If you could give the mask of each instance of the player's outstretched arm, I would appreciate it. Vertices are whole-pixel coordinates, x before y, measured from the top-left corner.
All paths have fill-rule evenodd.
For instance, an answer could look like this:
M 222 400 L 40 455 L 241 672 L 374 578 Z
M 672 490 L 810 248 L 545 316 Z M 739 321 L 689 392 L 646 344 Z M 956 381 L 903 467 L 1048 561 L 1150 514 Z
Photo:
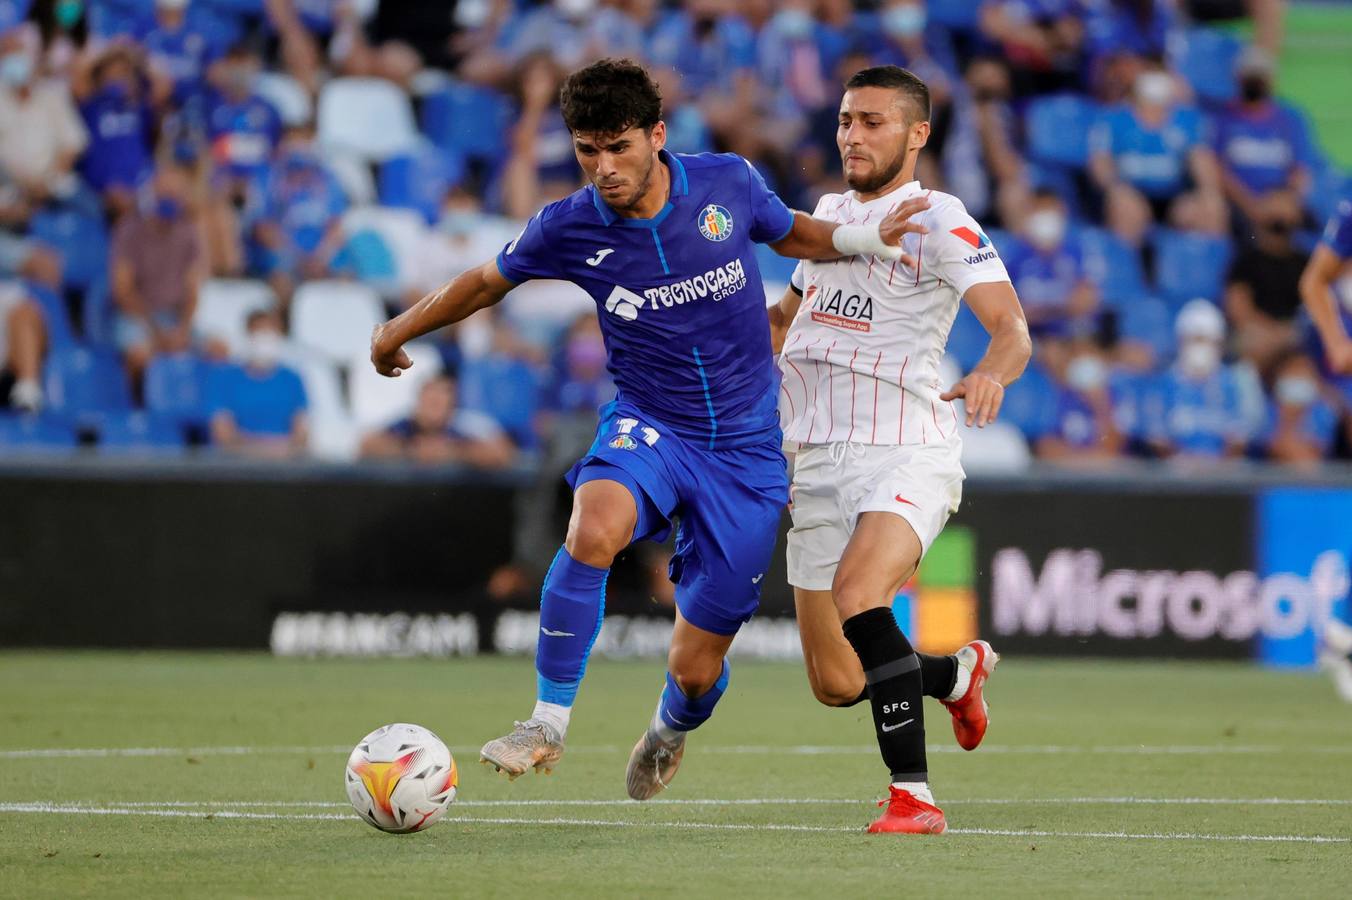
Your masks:
M 967 425 L 981 427 L 994 421 L 1003 402 L 1004 388 L 1020 377 L 1031 357 L 1032 345 L 1024 313 L 1012 284 L 1006 281 L 975 284 L 968 289 L 964 298 L 991 337 L 987 352 L 971 372 L 941 396 L 942 401 L 964 398 Z
M 906 233 L 928 233 L 924 226 L 909 219 L 929 206 L 928 198 L 920 197 L 905 202 L 890 215 L 874 224 L 842 224 L 812 217 L 796 210 L 792 227 L 785 237 L 770 245 L 779 255 L 800 259 L 827 260 L 856 255 L 873 255 L 885 260 L 900 260 L 904 265 L 915 266 L 915 260 L 901 249 L 901 241 Z
M 1352 374 L 1352 343 L 1340 317 L 1333 292 L 1333 285 L 1338 276 L 1344 262 L 1328 245 L 1321 243 L 1315 249 L 1302 275 L 1299 286 L 1302 300 L 1320 336 L 1330 368 L 1341 374 Z
M 397 377 L 413 363 L 403 348 L 406 343 L 430 332 L 462 320 L 479 310 L 497 304 L 515 285 L 500 273 L 497 262 L 493 260 L 461 274 L 440 288 L 428 294 L 407 310 L 374 330 L 371 343 L 371 361 L 379 373 L 388 377 Z
M 769 307 L 768 312 L 771 332 L 772 350 L 776 355 L 781 352 L 789 328 L 797 314 L 802 297 L 793 287 L 788 287 L 777 305 Z

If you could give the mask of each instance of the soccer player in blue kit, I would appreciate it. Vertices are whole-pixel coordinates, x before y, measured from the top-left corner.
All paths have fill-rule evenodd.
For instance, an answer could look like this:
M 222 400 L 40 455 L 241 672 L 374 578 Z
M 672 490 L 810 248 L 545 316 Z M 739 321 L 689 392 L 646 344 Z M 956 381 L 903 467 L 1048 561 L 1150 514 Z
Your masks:
M 1352 399 L 1352 303 L 1352 286 L 1345 282 L 1352 277 L 1352 198 L 1345 198 L 1339 203 L 1302 275 L 1300 291 L 1307 313 L 1315 328 L 1321 345 L 1324 369 L 1344 397 Z M 1341 698 L 1352 704 L 1352 596 L 1342 600 L 1341 618 L 1330 619 L 1321 635 L 1320 663 L 1331 674 Z
M 672 569 L 677 609 L 666 679 L 655 714 L 629 759 L 625 782 L 630 798 L 646 800 L 667 787 L 679 767 L 687 734 L 707 720 L 729 684 L 726 654 L 737 631 L 755 612 L 789 492 L 777 408 L 779 373 L 771 351 L 766 298 L 751 244 L 767 243 L 785 257 L 829 260 L 863 253 L 914 264 L 899 248 L 904 233 L 924 230 L 906 220 L 929 204 L 919 197 L 871 223 L 842 225 L 789 210 L 745 160 L 733 154 L 682 155 L 666 151 L 659 92 L 643 68 L 626 60 L 603 60 L 571 74 L 560 91 L 561 111 L 589 185 L 538 213 L 495 260 L 468 271 L 374 331 L 371 360 L 380 373 L 394 377 L 410 365 L 403 344 L 497 302 L 515 286 L 530 279 L 568 279 L 588 292 L 596 302 L 618 399 L 603 409 L 595 443 L 567 476 L 575 495 L 567 536 L 543 582 L 537 654 L 537 702 L 532 715 L 507 735 L 483 745 L 481 759 L 514 778 L 529 768 L 549 771 L 562 755 L 570 713 L 603 617 L 606 579 L 614 557 L 634 541 L 663 540 L 679 519 Z

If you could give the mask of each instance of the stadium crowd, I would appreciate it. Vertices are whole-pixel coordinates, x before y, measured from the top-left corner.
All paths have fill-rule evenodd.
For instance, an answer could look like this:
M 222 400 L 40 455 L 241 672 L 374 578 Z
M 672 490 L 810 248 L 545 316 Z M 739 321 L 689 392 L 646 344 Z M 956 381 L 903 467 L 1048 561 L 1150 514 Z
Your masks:
M 867 64 L 899 63 L 922 75 L 934 94 L 933 135 L 920 163 L 920 182 L 959 195 L 1005 259 L 1036 336 L 1035 366 L 1008 392 L 1004 426 L 1015 443 L 1048 460 L 1245 456 L 1293 464 L 1352 455 L 1352 380 L 1329 377 L 1299 306 L 1298 277 L 1345 180 L 1318 148 L 1302 113 L 1274 96 L 1282 0 L 547 0 L 0 0 L 0 406 L 0 450 L 95 446 L 106 452 L 212 448 L 244 455 L 397 458 L 494 468 L 549 458 L 552 435 L 579 433 L 611 391 L 592 301 L 570 284 L 533 283 L 411 353 L 416 363 L 402 380 L 381 380 L 364 360 L 371 326 L 455 274 L 494 255 L 538 208 L 575 190 L 581 179 L 555 100 L 566 71 L 603 55 L 642 59 L 660 80 L 673 150 L 742 153 L 791 206 L 812 210 L 820 193 L 842 188 L 834 134 L 842 81 Z M 985 332 L 965 310 L 949 343 L 954 370 L 970 368 L 985 349 Z M 794 265 L 767 251 L 760 259 L 770 296 L 777 299 Z M 1252 20 L 1252 41 L 1236 38 L 1235 19 Z

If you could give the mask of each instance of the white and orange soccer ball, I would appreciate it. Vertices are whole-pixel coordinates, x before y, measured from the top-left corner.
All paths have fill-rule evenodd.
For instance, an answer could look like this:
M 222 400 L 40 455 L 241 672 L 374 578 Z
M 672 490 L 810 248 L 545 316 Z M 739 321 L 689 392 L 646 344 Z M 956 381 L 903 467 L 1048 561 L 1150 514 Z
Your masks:
M 346 766 L 345 785 L 351 803 L 361 817 L 376 828 L 389 833 L 408 833 L 423 830 L 441 818 L 457 795 L 458 774 L 455 762 L 447 746 L 434 733 L 418 725 L 398 723 L 381 727 L 364 737 L 352 751 Z

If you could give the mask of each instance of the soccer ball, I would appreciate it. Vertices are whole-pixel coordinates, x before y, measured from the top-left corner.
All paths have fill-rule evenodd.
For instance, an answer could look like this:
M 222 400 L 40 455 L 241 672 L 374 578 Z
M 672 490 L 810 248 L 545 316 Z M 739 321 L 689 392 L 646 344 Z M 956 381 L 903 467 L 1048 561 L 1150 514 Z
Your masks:
M 368 734 L 353 749 L 346 766 L 345 785 L 351 803 L 361 817 L 376 828 L 389 833 L 408 833 L 423 830 L 441 818 L 457 795 L 458 774 L 455 762 L 447 746 L 432 732 L 418 725 L 398 723 L 382 727 Z

